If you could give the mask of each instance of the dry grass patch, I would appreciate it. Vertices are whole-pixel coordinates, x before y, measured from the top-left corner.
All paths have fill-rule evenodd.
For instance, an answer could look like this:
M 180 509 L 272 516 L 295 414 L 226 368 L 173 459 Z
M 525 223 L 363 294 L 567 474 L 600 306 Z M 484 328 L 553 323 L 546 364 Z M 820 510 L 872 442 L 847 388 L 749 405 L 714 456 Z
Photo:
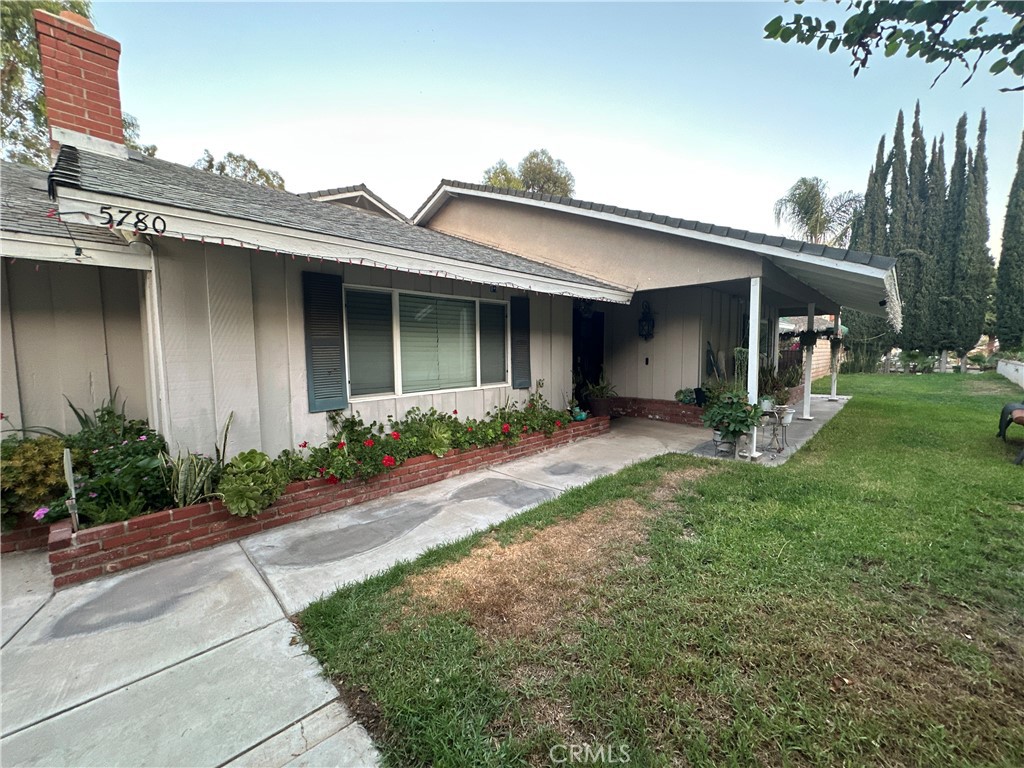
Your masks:
M 673 501 L 681 492 L 689 496 L 693 493 L 688 487 L 716 471 L 710 468 L 702 467 L 690 467 L 685 469 L 665 472 L 652 494 L 652 499 L 657 502 Z
M 634 500 L 621 500 L 591 510 L 575 518 L 538 530 L 526 530 L 512 543 L 504 546 L 492 535 L 464 559 L 410 577 L 403 586 L 411 591 L 412 605 L 427 606 L 431 611 L 467 612 L 471 625 L 485 638 L 498 639 L 530 635 L 544 629 L 554 629 L 567 606 L 576 604 L 588 589 L 619 564 L 647 534 L 646 522 L 652 513 Z

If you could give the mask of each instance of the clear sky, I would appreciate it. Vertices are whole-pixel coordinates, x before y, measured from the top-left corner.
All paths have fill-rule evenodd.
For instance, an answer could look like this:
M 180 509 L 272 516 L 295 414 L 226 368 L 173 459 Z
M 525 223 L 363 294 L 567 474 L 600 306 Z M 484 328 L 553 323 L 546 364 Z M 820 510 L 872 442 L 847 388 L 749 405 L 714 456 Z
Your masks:
M 930 89 L 938 69 L 919 60 L 877 58 L 855 79 L 846 54 L 763 40 L 763 26 L 777 14 L 836 13 L 837 6 L 772 2 L 615 4 L 553 3 L 117 3 L 98 0 L 92 9 L 97 30 L 120 40 L 122 105 L 141 123 L 143 142 L 157 144 L 161 158 L 191 165 L 207 148 L 216 156 L 237 151 L 282 174 L 290 191 L 301 192 L 362 183 L 407 214 L 412 214 L 444 177 L 478 183 L 485 169 L 502 157 L 513 166 L 531 149 L 543 147 L 565 162 L 577 179 L 575 197 L 763 232 L 789 234 L 773 223 L 773 204 L 800 176 L 821 176 L 835 192 L 863 191 L 880 135 L 891 136 L 899 108 L 906 113 L 908 137 L 915 101 L 920 99 L 925 135 L 947 137 L 946 165 L 952 161 L 952 137 L 959 114 L 968 113 L 968 142 L 974 144 L 981 108 L 988 110 L 989 198 L 993 249 L 997 249 L 1024 118 L 1024 96 L 999 92 L 997 79 L 982 72 L 963 88 L 961 70 L 952 70 Z

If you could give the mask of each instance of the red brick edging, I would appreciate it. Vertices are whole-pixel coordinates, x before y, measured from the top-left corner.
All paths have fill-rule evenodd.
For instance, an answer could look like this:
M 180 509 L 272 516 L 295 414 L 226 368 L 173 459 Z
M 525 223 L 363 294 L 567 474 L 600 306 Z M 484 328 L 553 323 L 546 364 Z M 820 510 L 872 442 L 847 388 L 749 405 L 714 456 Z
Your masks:
M 50 526 L 48 546 L 50 567 L 56 589 L 166 558 L 217 545 L 296 521 L 399 492 L 419 487 L 484 467 L 506 462 L 569 442 L 607 432 L 610 424 L 607 417 L 593 417 L 585 421 L 574 423 L 548 437 L 542 434 L 526 435 L 514 446 L 499 445 L 463 451 L 454 450 L 440 458 L 429 455 L 412 458 L 395 470 L 367 481 L 356 480 L 332 485 L 321 479 L 296 482 L 289 485 L 282 496 L 266 510 L 254 517 L 237 517 L 228 513 L 220 501 L 152 513 L 125 521 L 81 530 L 73 538 L 69 519 Z
M 701 419 L 703 409 L 695 405 L 686 405 L 674 400 L 663 400 L 626 397 L 617 397 L 612 400 L 610 411 L 613 415 L 618 416 L 649 419 L 694 426 L 703 426 Z
M 6 554 L 12 552 L 47 548 L 50 524 L 41 524 L 25 515 L 20 517 L 16 526 L 9 531 L 0 533 L 0 554 Z

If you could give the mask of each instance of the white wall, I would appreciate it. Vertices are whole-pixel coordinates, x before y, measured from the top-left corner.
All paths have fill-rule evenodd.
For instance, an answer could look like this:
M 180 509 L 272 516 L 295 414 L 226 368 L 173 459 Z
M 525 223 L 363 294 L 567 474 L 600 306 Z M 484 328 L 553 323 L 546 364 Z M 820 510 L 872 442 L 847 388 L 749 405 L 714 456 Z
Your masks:
M 747 299 L 705 287 L 687 287 L 637 293 L 629 307 L 612 305 L 606 306 L 605 367 L 606 376 L 620 396 L 672 400 L 679 389 L 696 387 L 714 378 L 705 374 L 706 342 L 710 341 L 717 358 L 720 352 L 725 376 L 732 378 L 735 346 L 746 346 L 742 316 L 747 312 Z M 638 324 L 642 303 L 647 300 L 655 317 L 655 335 L 646 342 L 638 337 Z
M 303 440 L 320 442 L 327 433 L 326 415 L 308 410 L 301 273 L 308 270 L 342 275 L 346 284 L 385 287 L 458 296 L 505 299 L 513 292 L 453 280 L 326 262 L 318 262 L 216 245 L 159 241 L 156 262 L 160 293 L 161 332 L 166 381 L 162 395 L 166 401 L 167 423 L 159 425 L 173 448 L 211 451 L 229 414 L 234 413 L 229 442 L 229 453 L 256 447 L 272 455 Z M 562 407 L 570 387 L 572 304 L 569 298 L 530 295 L 532 379 L 545 378 L 545 394 L 555 407 Z M 355 399 L 346 411 L 359 413 L 365 422 L 399 417 L 412 406 L 458 412 L 460 417 L 482 417 L 487 410 L 511 400 L 524 402 L 526 392 L 502 386 L 445 393 Z
M 1024 389 L 1024 363 L 1015 361 L 1005 360 L 999 360 L 997 364 L 997 372 Z
M 77 431 L 78 423 L 64 398 L 90 413 L 117 393 L 116 404 L 124 403 L 126 414 L 132 418 L 147 418 L 146 386 L 140 301 L 140 273 L 124 269 L 18 260 L 13 263 L 3 262 L 0 319 L 2 342 L 0 365 L 0 410 L 17 426 L 44 426 L 67 432 Z

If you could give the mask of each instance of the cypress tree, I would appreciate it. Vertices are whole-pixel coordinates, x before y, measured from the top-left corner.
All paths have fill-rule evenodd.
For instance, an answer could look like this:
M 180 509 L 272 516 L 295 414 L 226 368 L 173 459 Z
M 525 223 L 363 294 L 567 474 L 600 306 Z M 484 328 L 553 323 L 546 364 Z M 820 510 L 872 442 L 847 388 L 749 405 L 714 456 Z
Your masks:
M 932 151 L 927 173 L 927 195 L 924 216 L 923 234 L 923 250 L 933 255 L 937 259 L 943 243 L 943 228 L 944 216 L 947 204 L 947 182 L 944 155 L 944 136 L 940 136 L 938 144 L 933 140 Z
M 964 272 L 963 287 L 963 324 L 956 349 L 962 358 L 961 363 L 962 370 L 966 370 L 966 355 L 978 342 L 984 330 L 986 313 L 988 309 L 993 275 L 993 266 L 988 244 L 990 229 L 987 211 L 987 162 L 986 147 L 987 117 L 983 109 L 979 123 L 977 140 L 972 159 L 968 164 L 965 191 L 965 221 L 962 230 L 961 250 Z
M 927 169 L 926 144 L 920 120 L 920 103 L 917 101 L 912 129 L 908 173 L 908 191 L 909 199 L 906 228 L 906 240 L 908 247 L 921 250 L 927 250 L 925 234 L 925 214 L 928 198 L 928 173 Z
M 855 224 L 851 236 L 851 249 L 881 254 L 886 247 L 887 221 L 886 183 L 889 170 L 889 165 L 885 153 L 885 138 L 883 134 L 878 145 L 875 163 L 869 174 L 862 212 Z M 874 372 L 879 358 L 892 347 L 892 333 L 886 319 L 849 309 L 843 312 L 843 322 L 849 329 L 845 337 L 846 343 L 852 354 L 846 365 L 847 370 L 854 372 Z
M 965 239 L 963 231 L 967 223 L 967 201 L 968 169 L 966 135 L 967 116 L 965 112 L 957 123 L 953 162 L 951 167 L 941 242 L 936 254 L 937 261 L 938 313 L 941 323 L 936 329 L 938 333 L 937 346 L 943 353 L 943 360 L 940 368 L 945 370 L 945 352 L 957 349 L 966 333 L 967 319 L 965 302 L 961 301 L 961 292 L 966 290 L 969 256 L 961 249 Z
M 898 114 L 893 140 L 893 147 L 889 164 L 890 176 L 887 236 L 884 242 L 883 255 L 895 258 L 898 252 L 911 245 L 907 240 L 907 220 L 909 209 L 908 180 L 908 162 L 904 134 L 904 116 L 901 109 Z
M 1016 172 L 1010 189 L 1003 231 L 1002 249 L 997 272 L 996 291 L 996 333 L 1002 349 L 1018 349 L 1024 346 L 1024 133 L 1017 161 Z
M 904 351 L 915 350 L 923 350 L 930 351 L 933 337 L 932 323 L 934 319 L 932 300 L 934 294 L 935 260 L 932 255 L 917 249 L 904 249 L 897 254 L 897 263 L 899 286 L 903 309 L 903 326 L 899 335 L 899 344 Z M 910 373 L 910 367 L 906 365 L 906 371 Z

